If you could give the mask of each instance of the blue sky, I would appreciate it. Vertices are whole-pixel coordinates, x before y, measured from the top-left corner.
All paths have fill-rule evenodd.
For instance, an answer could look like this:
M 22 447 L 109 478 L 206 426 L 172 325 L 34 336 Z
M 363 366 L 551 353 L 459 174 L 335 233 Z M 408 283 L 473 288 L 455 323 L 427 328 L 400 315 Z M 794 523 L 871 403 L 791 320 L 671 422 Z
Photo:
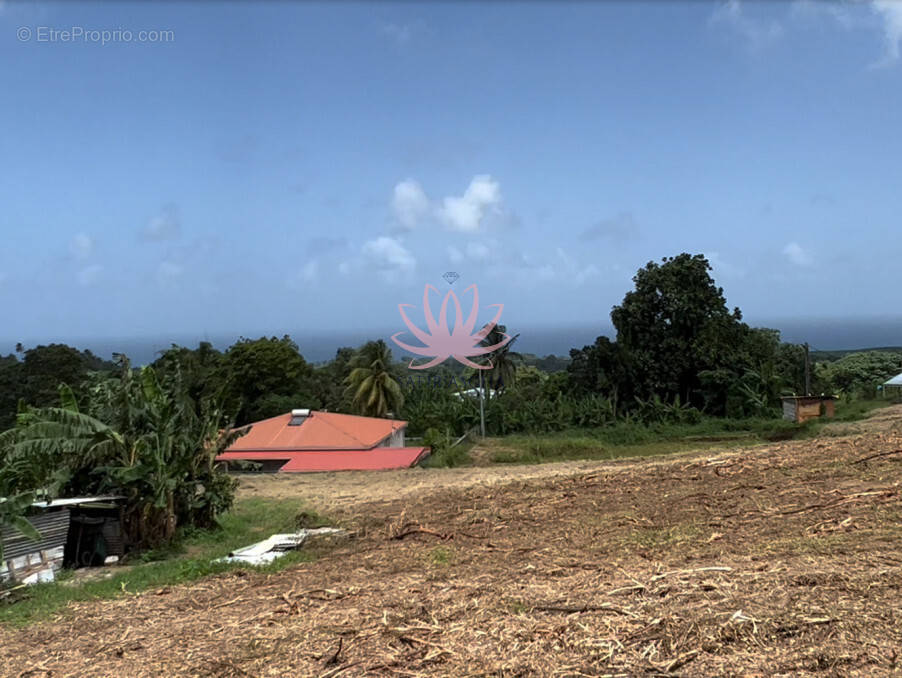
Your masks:
M 0 302 L 6 311 L 0 338 L 47 340 L 84 337 L 321 332 L 398 326 L 397 303 L 419 304 L 425 282 L 449 289 L 440 276 L 451 269 L 462 275 L 454 290 L 478 283 L 483 303 L 504 303 L 503 321 L 512 326 L 605 325 L 638 266 L 683 251 L 707 253 L 731 306 L 739 305 L 748 319 L 898 317 L 902 160 L 902 2 L 884 2 L 424 3 L 165 3 L 27 4 L 0 0 L 0 159 L 0 220 L 7 245 L 0 252 Z M 105 45 L 91 37 L 51 40 L 49 30 L 132 32 Z M 171 39 L 138 42 L 139 31 L 171 31 Z

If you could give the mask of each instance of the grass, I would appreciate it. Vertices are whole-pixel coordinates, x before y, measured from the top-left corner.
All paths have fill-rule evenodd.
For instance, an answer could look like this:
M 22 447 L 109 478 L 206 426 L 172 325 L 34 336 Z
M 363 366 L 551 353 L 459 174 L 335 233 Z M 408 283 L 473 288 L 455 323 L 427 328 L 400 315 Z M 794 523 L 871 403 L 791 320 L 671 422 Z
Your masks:
M 218 563 L 214 561 L 235 549 L 262 540 L 274 533 L 296 531 L 299 521 L 305 526 L 326 525 L 326 520 L 309 511 L 298 512 L 298 506 L 290 502 L 254 498 L 237 501 L 232 510 L 219 518 L 220 529 L 187 533 L 176 547 L 146 552 L 125 566 L 108 568 L 109 578 L 79 581 L 76 572 L 63 571 L 56 582 L 31 586 L 19 591 L 19 598 L 12 602 L 0 603 L 0 623 L 20 626 L 49 617 L 70 602 L 109 598 L 160 587 L 187 583 L 207 576 L 240 569 L 253 569 L 266 572 L 274 572 L 296 563 L 311 561 L 314 555 L 303 549 L 289 553 L 265 566 L 253 567 L 238 563 Z
M 633 544 L 647 549 L 658 548 L 673 548 L 687 542 L 697 541 L 701 536 L 701 529 L 697 525 L 689 523 L 683 523 L 672 526 L 659 528 L 637 528 L 630 532 L 626 540 L 627 544 Z
M 454 555 L 452 551 L 445 547 L 436 547 L 429 552 L 429 560 L 433 565 L 442 566 L 450 565 L 454 559 Z
M 838 402 L 836 408 L 836 415 L 833 419 L 823 420 L 815 420 L 815 429 L 832 421 L 837 422 L 848 422 L 860 420 L 872 412 L 877 409 L 895 404 L 897 401 L 886 399 L 860 399 L 862 400 L 842 401 Z
M 428 458 L 423 462 L 422 466 L 428 468 L 450 468 L 469 465 L 471 463 L 470 452 L 474 444 L 468 441 L 463 441 L 458 445 L 453 447 L 449 446 L 442 446 L 434 447 L 432 452 Z
M 492 461 L 496 463 L 538 463 L 550 461 L 623 458 L 660 455 L 716 447 L 760 444 L 775 436 L 783 439 L 796 436 L 804 428 L 788 423 L 786 427 L 780 423 L 765 430 L 747 429 L 738 431 L 727 428 L 713 429 L 704 422 L 698 425 L 657 425 L 653 426 L 617 424 L 609 428 L 595 430 L 534 436 L 509 436 L 500 440 L 504 448 L 493 453 Z
M 835 419 L 811 420 L 803 424 L 772 418 L 746 419 L 706 418 L 697 423 L 673 423 L 643 424 L 619 422 L 597 429 L 584 429 L 539 435 L 513 435 L 488 441 L 488 446 L 497 448 L 492 453 L 491 460 L 495 463 L 535 463 L 570 460 L 610 459 L 660 455 L 716 447 L 753 445 L 784 440 L 807 438 L 817 435 L 822 427 L 832 422 L 848 422 L 860 420 L 876 409 L 892 404 L 885 400 L 864 400 L 838 403 Z

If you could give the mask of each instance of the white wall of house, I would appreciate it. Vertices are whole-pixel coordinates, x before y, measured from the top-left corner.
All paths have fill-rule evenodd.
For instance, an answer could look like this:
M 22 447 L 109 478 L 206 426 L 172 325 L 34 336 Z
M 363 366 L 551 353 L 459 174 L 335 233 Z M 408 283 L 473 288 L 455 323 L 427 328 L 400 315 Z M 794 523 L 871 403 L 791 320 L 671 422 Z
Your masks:
M 397 448 L 405 446 L 405 429 L 402 428 L 394 432 L 390 437 L 387 442 L 386 446 L 389 447 L 397 447 Z

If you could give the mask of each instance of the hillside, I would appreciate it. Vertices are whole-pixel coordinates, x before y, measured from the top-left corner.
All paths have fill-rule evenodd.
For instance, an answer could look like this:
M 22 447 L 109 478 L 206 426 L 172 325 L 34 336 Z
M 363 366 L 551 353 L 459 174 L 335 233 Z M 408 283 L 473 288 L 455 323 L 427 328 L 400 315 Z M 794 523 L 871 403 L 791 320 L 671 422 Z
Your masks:
M 371 476 L 384 490 L 378 496 L 325 476 L 306 476 L 295 489 L 313 494 L 356 533 L 353 539 L 336 547 L 322 547 L 317 560 L 274 575 L 241 572 L 110 601 L 79 603 L 54 620 L 20 629 L 0 628 L 0 662 L 4 675 L 360 676 L 365 675 L 794 675 L 881 676 L 896 672 L 902 635 L 898 606 L 902 584 L 902 406 L 893 407 L 841 435 L 760 447 L 640 461 L 549 464 L 536 467 L 423 470 Z M 266 493 L 266 481 L 242 491 Z

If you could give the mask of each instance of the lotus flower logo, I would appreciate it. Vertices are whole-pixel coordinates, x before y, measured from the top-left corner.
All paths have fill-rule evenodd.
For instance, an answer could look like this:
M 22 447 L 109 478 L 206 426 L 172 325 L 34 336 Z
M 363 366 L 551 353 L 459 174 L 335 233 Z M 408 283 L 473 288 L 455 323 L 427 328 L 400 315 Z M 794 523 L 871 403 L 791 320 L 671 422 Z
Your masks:
M 415 308 L 410 304 L 399 304 L 400 315 L 410 331 L 424 346 L 415 346 L 402 342 L 397 338 L 405 332 L 396 333 L 391 338 L 399 347 L 416 355 L 433 358 L 427 362 L 415 365 L 412 359 L 409 365 L 409 369 L 425 369 L 439 364 L 450 357 L 467 366 L 477 369 L 489 369 L 493 367 L 491 360 L 486 366 L 473 362 L 470 358 L 490 353 L 502 347 L 511 341 L 511 337 L 505 333 L 503 340 L 489 346 L 480 346 L 481 343 L 497 324 L 503 308 L 501 304 L 490 305 L 489 308 L 497 308 L 497 312 L 491 322 L 478 331 L 474 333 L 479 307 L 478 287 L 474 284 L 464 289 L 463 296 L 472 289 L 473 295 L 472 305 L 467 319 L 464 323 L 460 300 L 451 289 L 445 295 L 440 307 L 438 324 L 435 320 L 429 302 L 430 291 L 440 294 L 434 286 L 427 284 L 424 289 L 423 306 L 428 332 L 420 329 L 408 318 L 405 308 Z M 455 320 L 453 329 L 449 330 L 447 319 L 449 300 L 454 302 Z

